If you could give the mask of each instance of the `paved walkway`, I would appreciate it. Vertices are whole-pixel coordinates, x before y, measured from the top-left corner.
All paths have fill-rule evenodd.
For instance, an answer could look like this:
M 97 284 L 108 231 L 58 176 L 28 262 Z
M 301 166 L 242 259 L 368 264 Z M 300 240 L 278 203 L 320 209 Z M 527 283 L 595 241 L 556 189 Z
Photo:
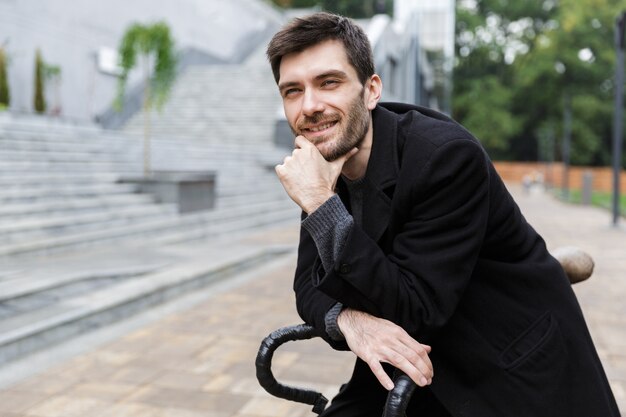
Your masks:
M 5 386 L 0 392 L 0 417 L 298 417 L 313 416 L 309 407 L 273 399 L 258 387 L 254 374 L 254 358 L 262 337 L 277 327 L 299 322 L 293 304 L 291 279 L 296 255 L 292 254 L 275 260 L 271 264 L 242 275 L 230 283 L 208 289 L 178 302 L 176 306 L 157 309 L 150 316 L 99 339 L 98 345 L 86 338 L 71 341 L 70 346 L 84 345 L 84 352 L 66 359 L 68 347 L 47 353 L 58 359 L 55 365 L 32 376 Z M 544 236 L 550 248 L 567 245 L 577 245 L 592 254 L 596 261 L 596 270 L 591 280 L 575 286 L 621 409 L 626 410 L 626 264 L 626 228 L 615 229 L 609 228 L 609 213 L 598 209 L 565 205 L 541 193 L 522 194 L 516 191 L 516 197 L 528 219 Z M 350 372 L 351 353 L 333 352 L 317 340 L 286 345 L 275 357 L 275 372 L 280 379 L 320 389 L 329 396 Z M 271 236 L 250 237 L 262 244 L 269 239 L 297 242 L 297 229 L 292 227 Z

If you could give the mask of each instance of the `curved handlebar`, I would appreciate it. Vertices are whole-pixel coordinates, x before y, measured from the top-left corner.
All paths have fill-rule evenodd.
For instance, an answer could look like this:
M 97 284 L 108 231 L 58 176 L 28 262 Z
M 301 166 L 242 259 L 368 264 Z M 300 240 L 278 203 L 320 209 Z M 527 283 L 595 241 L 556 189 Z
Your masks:
M 281 328 L 273 332 L 263 340 L 259 349 L 255 363 L 256 367 L 256 376 L 261 386 L 269 393 L 277 397 L 306 404 L 313 405 L 313 412 L 319 414 L 324 410 L 328 400 L 320 393 L 310 390 L 288 386 L 278 383 L 271 370 L 271 363 L 274 352 L 279 346 L 288 341 L 303 340 L 309 339 L 318 336 L 314 328 L 304 324 Z
M 256 376 L 261 386 L 271 395 L 288 400 L 313 405 L 313 412 L 320 414 L 325 408 L 328 401 L 322 394 L 311 390 L 287 386 L 279 383 L 275 378 L 271 370 L 271 363 L 275 350 L 285 342 L 299 340 L 307 340 L 319 336 L 316 330 L 311 326 L 303 324 L 281 328 L 273 332 L 263 340 L 259 349 L 255 363 L 256 367 Z M 394 382 L 394 387 L 388 395 L 383 417 L 404 417 L 407 406 L 416 387 L 415 383 L 403 373 L 399 373 Z

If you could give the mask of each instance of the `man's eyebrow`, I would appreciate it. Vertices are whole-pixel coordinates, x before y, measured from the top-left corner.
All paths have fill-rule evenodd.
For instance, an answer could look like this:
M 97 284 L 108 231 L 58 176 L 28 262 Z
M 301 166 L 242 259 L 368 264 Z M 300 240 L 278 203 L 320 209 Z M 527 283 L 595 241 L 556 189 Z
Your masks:
M 281 91 L 287 88 L 297 86 L 299 85 L 299 83 L 294 81 L 290 81 L 290 82 L 279 83 L 278 87 L 279 89 L 279 91 Z
M 335 77 L 339 78 L 344 79 L 348 78 L 348 76 L 344 71 L 338 70 L 330 70 L 316 76 L 314 79 L 319 80 L 331 77 Z
M 343 71 L 339 70 L 330 70 L 317 75 L 314 79 L 318 81 L 327 78 L 332 77 L 336 77 L 342 79 L 348 78 L 348 74 Z M 278 85 L 279 91 L 282 91 L 287 88 L 301 85 L 300 83 L 295 81 L 287 81 Z

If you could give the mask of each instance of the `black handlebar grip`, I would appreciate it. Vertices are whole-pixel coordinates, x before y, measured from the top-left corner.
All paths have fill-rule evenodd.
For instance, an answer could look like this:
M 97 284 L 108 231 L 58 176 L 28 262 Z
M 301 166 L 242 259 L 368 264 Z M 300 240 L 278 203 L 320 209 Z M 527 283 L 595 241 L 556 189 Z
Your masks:
M 407 375 L 398 371 L 398 375 L 394 381 L 394 388 L 389 392 L 384 412 L 382 417 L 405 417 L 406 410 L 415 389 L 416 385 Z
M 328 401 L 322 394 L 315 391 L 283 385 L 276 380 L 271 370 L 271 363 L 274 352 L 280 345 L 289 341 L 302 340 L 310 339 L 319 335 L 313 327 L 305 324 L 302 324 L 294 326 L 284 327 L 273 332 L 263 340 L 259 349 L 255 363 L 256 367 L 256 376 L 261 386 L 269 393 L 274 396 L 288 400 L 306 404 L 313 405 L 313 412 L 320 414 L 325 408 Z
M 277 348 L 288 341 L 307 340 L 319 336 L 314 327 L 304 324 L 280 328 L 273 332 L 263 340 L 259 349 L 256 360 L 256 376 L 261 386 L 271 395 L 288 400 L 306 404 L 313 405 L 313 412 L 319 414 L 324 410 L 328 401 L 322 394 L 311 390 L 287 386 L 279 383 L 275 378 L 271 370 L 273 355 Z M 388 395 L 383 417 L 404 417 L 409 402 L 416 387 L 415 383 L 405 374 L 398 371 L 394 381 L 394 387 Z

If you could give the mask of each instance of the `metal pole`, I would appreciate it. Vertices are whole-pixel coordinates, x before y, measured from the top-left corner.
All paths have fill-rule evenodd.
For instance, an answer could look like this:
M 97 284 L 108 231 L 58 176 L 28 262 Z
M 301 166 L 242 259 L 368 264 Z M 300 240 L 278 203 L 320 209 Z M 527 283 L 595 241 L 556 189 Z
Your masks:
M 546 181 L 547 187 L 551 189 L 551 188 L 555 186 L 555 183 L 553 171 L 553 167 L 555 159 L 555 148 L 556 144 L 554 126 L 550 124 L 548 132 L 548 138 L 549 142 L 548 147 L 548 175 L 547 173 L 548 180 Z
M 613 201 L 612 208 L 613 216 L 612 223 L 615 227 L 619 224 L 620 210 L 620 177 L 622 162 L 623 122 L 624 71 L 624 35 L 626 23 L 626 10 L 616 19 L 615 30 L 616 65 L 615 80 L 615 101 L 613 131 Z
M 571 102 L 571 96 L 568 90 L 566 91 L 564 97 L 564 127 L 562 149 L 563 168 L 562 187 L 563 199 L 567 201 L 569 200 L 569 172 L 570 160 L 571 138 L 572 123 Z

